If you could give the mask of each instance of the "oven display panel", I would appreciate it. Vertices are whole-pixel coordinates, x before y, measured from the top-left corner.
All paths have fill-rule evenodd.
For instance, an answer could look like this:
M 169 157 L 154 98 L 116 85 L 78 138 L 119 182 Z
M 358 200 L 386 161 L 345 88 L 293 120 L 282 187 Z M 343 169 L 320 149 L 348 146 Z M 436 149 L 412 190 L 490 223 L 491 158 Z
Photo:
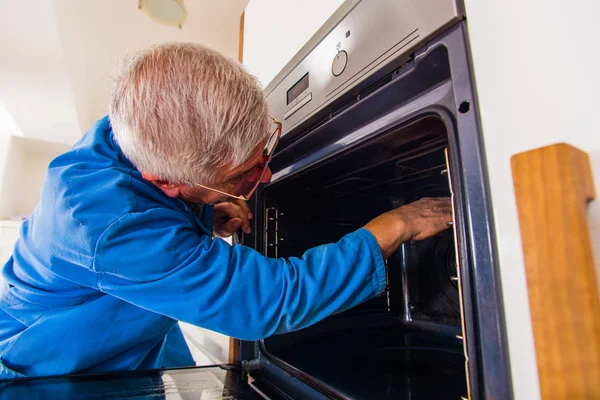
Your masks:
M 288 105 L 304 92 L 309 86 L 309 75 L 307 72 L 303 77 L 290 88 L 287 92 L 287 105 Z

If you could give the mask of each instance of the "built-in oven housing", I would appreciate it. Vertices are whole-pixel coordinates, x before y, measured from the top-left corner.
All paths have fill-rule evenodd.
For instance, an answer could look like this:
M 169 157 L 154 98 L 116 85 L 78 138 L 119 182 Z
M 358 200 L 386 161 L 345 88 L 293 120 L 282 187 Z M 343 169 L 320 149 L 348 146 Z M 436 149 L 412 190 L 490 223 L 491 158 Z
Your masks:
M 459 21 L 407 56 L 402 55 L 360 82 L 353 89 L 287 132 L 272 162 L 274 181 L 260 187 L 250 204 L 256 218 L 254 233 L 243 237 L 242 242 L 272 257 L 297 256 L 311 246 L 335 241 L 380 213 L 423 197 L 452 196 L 454 211 L 453 227 L 439 236 L 424 241 L 406 243 L 387 261 L 388 283 L 385 294 L 344 313 L 330 317 L 302 331 L 272 337 L 259 342 L 242 342 L 241 355 L 248 378 L 256 389 L 268 397 L 364 399 L 371 398 L 439 398 L 506 399 L 512 396 L 497 259 L 496 260 L 484 155 L 466 43 L 466 25 Z

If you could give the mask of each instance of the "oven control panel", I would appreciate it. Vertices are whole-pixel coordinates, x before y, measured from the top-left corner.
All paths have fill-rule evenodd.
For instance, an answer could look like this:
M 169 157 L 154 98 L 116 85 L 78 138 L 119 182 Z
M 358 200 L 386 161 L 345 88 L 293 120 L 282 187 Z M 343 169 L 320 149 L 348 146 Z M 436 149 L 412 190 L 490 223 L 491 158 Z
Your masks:
M 347 0 L 267 87 L 265 93 L 273 116 L 283 123 L 283 135 L 291 131 L 316 112 L 350 90 L 357 84 L 399 56 L 408 55 L 432 36 L 460 19 L 462 13 L 454 0 Z

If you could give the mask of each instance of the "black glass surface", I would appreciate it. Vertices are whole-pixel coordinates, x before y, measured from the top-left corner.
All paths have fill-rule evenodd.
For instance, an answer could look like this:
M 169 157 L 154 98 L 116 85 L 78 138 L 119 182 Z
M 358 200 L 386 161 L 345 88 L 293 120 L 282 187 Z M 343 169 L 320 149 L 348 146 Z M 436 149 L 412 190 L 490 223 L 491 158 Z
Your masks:
M 427 325 L 401 323 L 382 329 L 367 329 L 351 334 L 345 333 L 335 338 L 330 337 L 326 340 L 313 340 L 287 347 L 271 348 L 271 352 L 301 371 L 310 373 L 312 381 L 324 386 L 331 392 L 337 393 L 349 399 L 358 400 L 383 399 L 459 399 L 467 394 L 467 387 L 465 373 L 465 361 L 460 341 L 456 339 L 453 330 L 430 330 Z
M 70 399 L 93 400 L 107 399 L 160 400 L 190 400 L 194 399 L 211 400 L 237 400 L 260 399 L 249 387 L 242 382 L 237 372 L 226 367 L 214 366 L 138 372 L 108 373 L 104 374 L 52 377 L 32 379 L 22 379 L 10 381 L 0 381 L 0 399 Z

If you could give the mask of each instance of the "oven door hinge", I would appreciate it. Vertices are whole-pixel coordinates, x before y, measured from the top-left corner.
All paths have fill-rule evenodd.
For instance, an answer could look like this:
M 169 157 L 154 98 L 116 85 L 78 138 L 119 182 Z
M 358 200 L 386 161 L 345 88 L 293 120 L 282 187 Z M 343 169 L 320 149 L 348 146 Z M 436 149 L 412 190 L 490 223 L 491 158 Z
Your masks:
M 247 360 L 243 360 L 241 363 L 242 369 L 244 373 L 248 373 L 259 370 L 260 368 L 260 358 L 255 358 L 257 359 Z
M 242 361 L 243 378 L 252 389 L 261 397 L 266 400 L 293 400 L 292 398 L 286 395 L 271 384 L 263 380 L 260 376 L 260 358 Z

